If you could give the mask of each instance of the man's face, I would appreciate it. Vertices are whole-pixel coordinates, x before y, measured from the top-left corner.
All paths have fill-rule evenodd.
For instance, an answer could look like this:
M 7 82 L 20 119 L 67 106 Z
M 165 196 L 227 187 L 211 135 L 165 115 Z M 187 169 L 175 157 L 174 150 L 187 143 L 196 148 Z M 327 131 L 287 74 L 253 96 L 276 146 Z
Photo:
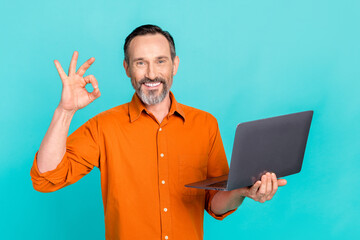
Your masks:
M 157 104 L 163 101 L 165 97 L 167 97 L 173 81 L 173 76 L 176 74 L 179 62 L 178 56 L 172 62 L 170 48 L 168 40 L 162 34 L 150 34 L 136 37 L 130 42 L 128 49 L 129 63 L 127 64 L 124 60 L 124 67 L 128 76 L 131 78 L 131 82 L 138 95 L 143 102 L 148 105 L 152 105 Z

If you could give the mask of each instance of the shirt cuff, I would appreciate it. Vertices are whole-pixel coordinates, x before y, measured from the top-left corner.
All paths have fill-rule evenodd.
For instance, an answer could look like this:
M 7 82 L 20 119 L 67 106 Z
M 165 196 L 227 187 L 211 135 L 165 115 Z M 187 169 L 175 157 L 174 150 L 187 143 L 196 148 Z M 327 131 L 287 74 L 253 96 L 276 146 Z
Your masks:
M 214 196 L 218 191 L 214 190 L 206 190 L 206 210 L 210 216 L 211 215 L 214 218 L 218 220 L 223 220 L 223 219 L 237 210 L 237 208 L 229 211 L 220 215 L 215 214 L 211 209 L 211 202 Z
M 63 158 L 60 163 L 59 163 L 55 169 L 42 173 L 40 172 L 38 168 L 37 161 L 38 152 L 36 152 L 32 167 L 30 173 L 30 175 L 34 185 L 42 185 L 42 183 L 46 182 L 50 182 L 53 184 L 57 184 L 63 181 L 64 181 L 64 175 L 62 169 L 66 170 L 67 158 L 67 153 L 64 154 Z

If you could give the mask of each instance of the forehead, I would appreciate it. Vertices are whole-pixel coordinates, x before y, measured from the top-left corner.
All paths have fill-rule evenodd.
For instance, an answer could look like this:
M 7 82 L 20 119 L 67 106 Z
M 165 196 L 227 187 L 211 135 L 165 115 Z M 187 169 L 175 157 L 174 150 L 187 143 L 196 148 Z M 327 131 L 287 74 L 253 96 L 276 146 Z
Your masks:
M 166 56 L 170 58 L 171 57 L 170 50 L 170 46 L 168 41 L 163 35 L 159 34 L 146 34 L 148 35 L 137 36 L 133 39 L 131 41 L 128 48 L 128 52 L 130 59 L 141 58 L 155 58 L 161 56 Z

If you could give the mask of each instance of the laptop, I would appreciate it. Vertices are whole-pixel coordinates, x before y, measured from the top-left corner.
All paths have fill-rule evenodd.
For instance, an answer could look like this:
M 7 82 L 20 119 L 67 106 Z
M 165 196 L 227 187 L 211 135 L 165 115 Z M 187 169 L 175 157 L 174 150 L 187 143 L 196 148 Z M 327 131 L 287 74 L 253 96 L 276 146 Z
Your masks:
M 262 175 L 267 172 L 274 172 L 277 177 L 283 177 L 300 172 L 302 165 L 308 136 L 313 114 L 313 111 L 305 111 L 242 123 L 238 124 L 236 130 L 229 172 L 230 174 L 184 185 L 187 187 L 214 190 L 220 190 L 227 191 L 239 188 L 252 186 L 258 180 L 260 180 Z

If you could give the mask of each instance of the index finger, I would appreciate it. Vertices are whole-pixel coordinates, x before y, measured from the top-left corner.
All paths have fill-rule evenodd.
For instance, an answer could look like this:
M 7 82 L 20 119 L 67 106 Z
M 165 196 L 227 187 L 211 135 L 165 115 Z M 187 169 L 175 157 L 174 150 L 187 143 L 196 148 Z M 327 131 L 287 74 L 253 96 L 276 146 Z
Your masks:
M 277 179 L 277 178 L 276 174 L 274 172 L 273 174 L 274 176 L 277 180 L 277 183 L 278 187 L 285 186 L 287 184 L 287 180 L 285 179 Z
M 287 184 L 287 180 L 285 179 L 278 179 L 278 186 L 285 186 Z
M 78 69 L 77 74 L 78 74 L 82 77 L 85 73 L 86 71 L 91 65 L 95 60 L 95 59 L 96 58 L 92 57 L 89 59 Z

